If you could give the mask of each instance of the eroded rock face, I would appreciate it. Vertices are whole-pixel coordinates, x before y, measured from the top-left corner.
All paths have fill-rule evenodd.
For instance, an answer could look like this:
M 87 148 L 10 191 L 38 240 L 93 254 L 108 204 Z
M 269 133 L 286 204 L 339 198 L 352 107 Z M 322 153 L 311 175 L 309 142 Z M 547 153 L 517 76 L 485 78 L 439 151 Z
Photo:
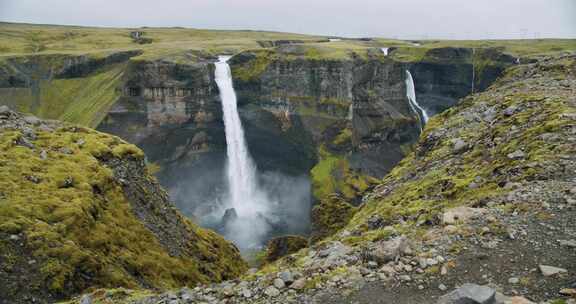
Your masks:
M 265 63 L 266 67 L 256 75 L 250 70 L 254 62 L 264 60 L 260 56 L 270 56 L 245 52 L 233 58 L 232 62 L 239 102 L 258 111 L 267 111 L 278 117 L 280 127 L 288 137 L 295 133 L 294 141 L 308 140 L 304 144 L 312 147 L 312 151 L 329 139 L 333 126 L 337 126 L 337 133 L 348 125 L 351 130 L 353 149 L 349 149 L 353 154 L 350 158 L 353 167 L 378 176 L 388 171 L 392 163 L 396 162 L 403 156 L 400 146 L 416 140 L 419 130 L 414 122 L 415 118 L 409 108 L 406 97 L 404 64 L 391 61 L 382 62 L 377 60 L 337 60 L 275 59 Z
M 494 48 L 480 48 L 476 49 L 447 47 L 429 50 L 424 60 L 410 65 L 410 69 L 414 78 L 417 100 L 432 114 L 437 114 L 455 105 L 459 99 L 471 94 L 486 90 L 503 72 L 509 66 L 515 64 L 515 58 L 505 54 Z
M 166 186 L 179 208 L 187 215 L 200 215 L 211 210 L 203 211 L 201 202 L 217 200 L 217 192 L 222 191 L 225 157 L 225 139 L 221 108 L 217 90 L 213 77 L 213 66 L 207 62 L 200 62 L 192 64 L 177 64 L 172 62 L 154 61 L 135 61 L 130 63 L 124 76 L 120 98 L 99 126 L 99 130 L 112 133 L 136 144 L 146 151 L 148 160 L 158 165 L 161 169 L 157 174 L 162 184 Z M 202 176 L 201 180 L 196 178 Z

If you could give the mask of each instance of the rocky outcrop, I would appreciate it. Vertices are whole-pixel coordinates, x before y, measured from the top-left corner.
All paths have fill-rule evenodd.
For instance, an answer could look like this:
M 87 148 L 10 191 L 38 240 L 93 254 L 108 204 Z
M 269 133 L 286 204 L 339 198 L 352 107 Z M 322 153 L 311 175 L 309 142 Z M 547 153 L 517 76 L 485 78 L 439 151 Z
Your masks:
M 242 273 L 246 267 L 239 254 L 237 248 L 212 231 L 201 229 L 179 213 L 171 204 L 166 193 L 148 172 L 142 150 L 115 137 L 86 128 L 53 121 L 46 121 L 12 112 L 3 105 L 0 110 L 0 214 L 0 303 L 44 303 L 68 297 L 91 287 L 168 288 L 231 279 Z

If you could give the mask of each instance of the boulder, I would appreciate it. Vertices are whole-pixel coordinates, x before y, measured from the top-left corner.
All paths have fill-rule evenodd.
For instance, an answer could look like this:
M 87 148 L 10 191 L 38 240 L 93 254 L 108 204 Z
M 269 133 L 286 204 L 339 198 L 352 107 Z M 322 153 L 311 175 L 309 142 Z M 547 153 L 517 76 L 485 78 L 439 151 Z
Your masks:
M 300 290 L 304 288 L 306 284 L 306 280 L 305 278 L 301 278 L 293 282 L 290 286 L 291 289 Z
M 276 287 L 272 286 L 268 286 L 264 291 L 265 294 L 270 297 L 275 297 L 281 294 L 280 293 L 280 292 Z
M 525 154 L 524 152 L 520 150 L 515 150 L 517 151 L 508 154 L 507 156 L 509 159 L 518 160 L 523 159 L 525 158 Z
M 505 304 L 535 304 L 535 303 L 523 297 L 519 296 L 516 296 L 511 298 L 507 301 L 503 303 Z
M 478 216 L 486 212 L 486 210 L 481 208 L 459 207 L 455 207 L 457 208 L 450 209 L 445 212 L 442 217 L 442 222 L 446 225 L 453 225 L 458 223 L 465 222 Z
M 87 295 L 83 295 L 80 301 L 80 304 L 92 304 L 92 299 L 90 295 L 86 294 Z
M 280 278 L 276 278 L 273 282 L 273 284 L 276 288 L 281 289 L 285 287 L 286 286 L 285 282 L 281 279 Z
M 395 259 L 400 256 L 402 252 L 406 249 L 408 245 L 408 241 L 406 237 L 400 236 L 387 241 L 382 241 L 378 243 L 369 254 L 372 260 L 380 264 L 384 264 Z
M 467 150 L 468 148 L 468 144 L 463 140 L 459 138 L 456 138 L 452 141 L 453 145 L 453 152 L 458 154 L 463 152 Z
M 294 275 L 289 271 L 283 271 L 279 273 L 278 274 L 278 278 L 282 280 L 286 283 L 289 284 L 293 282 L 294 282 Z
M 473 284 L 468 283 L 461 286 L 455 290 L 439 298 L 436 304 L 495 304 L 496 302 L 495 297 L 496 293 L 494 289 L 484 286 Z
M 565 269 L 551 266 L 543 265 L 539 265 L 539 268 L 542 274 L 547 277 L 562 273 L 567 273 L 567 270 Z

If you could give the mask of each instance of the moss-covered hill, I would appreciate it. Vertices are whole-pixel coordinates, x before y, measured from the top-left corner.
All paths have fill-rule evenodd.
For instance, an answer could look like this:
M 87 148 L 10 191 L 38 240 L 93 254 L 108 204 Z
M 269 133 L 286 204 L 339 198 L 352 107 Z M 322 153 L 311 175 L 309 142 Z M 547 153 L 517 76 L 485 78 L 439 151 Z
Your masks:
M 171 288 L 234 278 L 245 270 L 245 265 L 235 247 L 213 232 L 199 228 L 172 207 L 165 192 L 147 171 L 143 154 L 138 148 L 115 137 L 86 128 L 53 121 L 45 121 L 0 108 L 0 303 L 28 303 L 34 299 L 41 302 L 64 298 L 94 287 Z
M 430 120 L 413 152 L 401 162 L 365 200 L 365 204 L 350 222 L 347 229 L 366 229 L 366 223 L 369 218 L 377 216 L 411 234 L 417 234 L 419 229 L 438 224 L 443 210 L 458 206 L 484 207 L 490 202 L 512 210 L 518 208 L 509 201 L 509 193 L 520 188 L 529 191 L 536 187 L 542 188 L 539 201 L 547 200 L 543 193 L 552 192 L 559 185 L 568 187 L 574 173 L 574 163 L 572 157 L 576 152 L 574 140 L 576 109 L 574 94 L 576 87 L 576 56 L 572 55 L 543 60 L 534 64 L 513 67 L 486 92 L 469 96 L 461 101 L 459 105 L 436 116 Z

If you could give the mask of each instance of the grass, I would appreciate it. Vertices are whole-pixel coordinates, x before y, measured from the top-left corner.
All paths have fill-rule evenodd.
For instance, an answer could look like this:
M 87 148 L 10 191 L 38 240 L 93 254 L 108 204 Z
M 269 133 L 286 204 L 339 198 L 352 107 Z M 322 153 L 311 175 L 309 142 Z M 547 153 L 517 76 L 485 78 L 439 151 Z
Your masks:
M 5 104 L 14 106 L 18 111 L 34 113 L 42 118 L 56 119 L 92 127 L 96 127 L 101 121 L 119 96 L 117 89 L 124 71 L 124 64 L 113 65 L 103 70 L 81 78 L 40 80 L 38 86 L 38 94 L 27 88 L 0 88 L 0 99 Z
M 348 161 L 345 156 L 330 153 L 323 145 L 318 149 L 318 163 L 311 169 L 310 173 L 312 181 L 314 197 L 318 200 L 323 200 L 336 193 L 340 195 L 345 199 L 350 201 L 358 198 L 378 180 L 369 176 L 360 174 L 351 169 Z M 345 140 L 346 132 L 342 136 L 336 136 L 336 140 Z
M 212 54 L 223 53 L 235 53 L 241 50 L 260 48 L 258 41 L 275 40 L 294 40 L 317 41 L 323 37 L 296 34 L 260 31 L 227 31 L 184 28 L 103 28 L 70 26 L 0 23 L 0 55 L 7 56 L 13 56 L 19 54 L 90 53 L 96 51 L 117 51 L 139 49 L 144 51 L 142 58 L 147 60 L 178 56 L 178 54 L 188 50 L 202 50 Z M 152 44 L 137 44 L 131 40 L 130 31 L 144 31 L 144 37 L 152 39 Z
M 142 151 L 116 137 L 80 127 L 64 127 L 52 132 L 36 130 L 37 139 L 33 141 L 35 148 L 31 149 L 17 144 L 23 135 L 19 130 L 4 130 L 0 135 L 0 234 L 21 234 L 26 237 L 28 250 L 38 262 L 39 272 L 28 276 L 32 285 L 58 295 L 69 295 L 83 290 L 88 287 L 117 287 L 136 288 L 149 287 L 165 289 L 222 279 L 232 273 L 238 275 L 243 268 L 242 262 L 228 243 L 211 231 L 200 229 L 185 219 L 187 229 L 195 238 L 194 244 L 189 244 L 192 252 L 177 256 L 170 255 L 156 237 L 136 216 L 132 210 L 132 204 L 125 195 L 122 186 L 114 177 L 112 170 L 101 163 L 99 159 L 112 157 L 125 161 L 141 162 L 144 157 Z M 0 258 L 12 251 L 7 248 L 0 250 Z M 46 151 L 47 159 L 42 159 L 40 151 Z M 146 193 L 151 189 L 142 189 Z

